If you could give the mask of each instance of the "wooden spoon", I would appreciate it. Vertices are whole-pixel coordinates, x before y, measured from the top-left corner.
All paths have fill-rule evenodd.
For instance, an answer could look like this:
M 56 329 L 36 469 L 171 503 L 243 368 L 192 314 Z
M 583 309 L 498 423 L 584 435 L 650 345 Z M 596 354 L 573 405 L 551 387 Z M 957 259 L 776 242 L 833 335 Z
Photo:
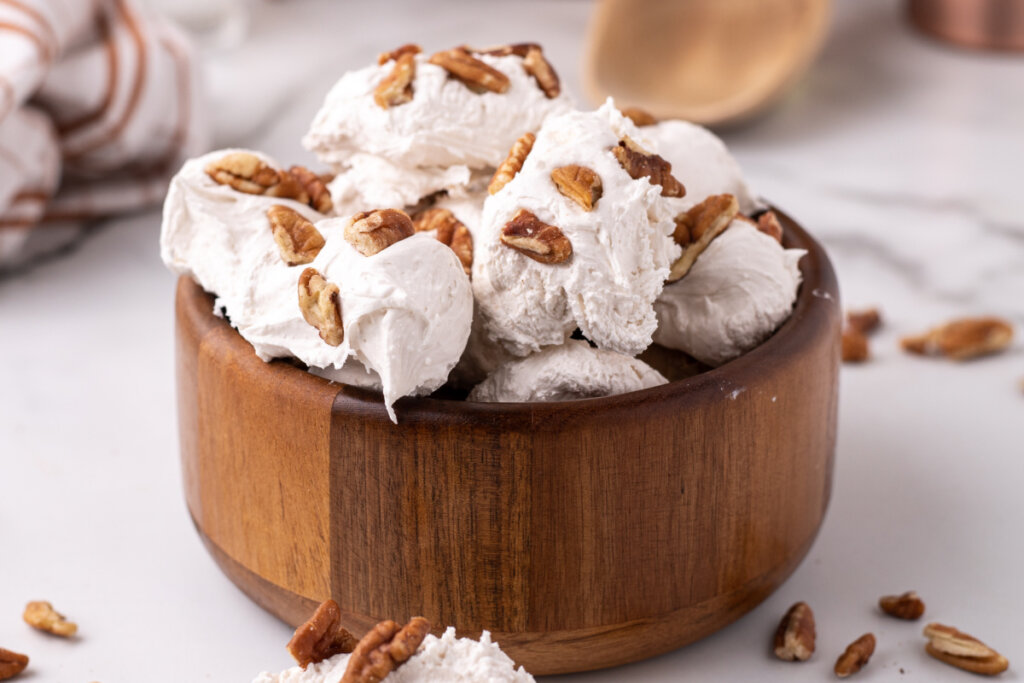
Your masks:
M 807 69 L 823 43 L 828 27 L 831 0 L 600 0 L 590 24 L 584 61 L 584 86 L 589 97 L 598 103 L 611 94 L 621 106 L 638 106 L 661 118 L 680 118 L 708 125 L 732 122 L 751 116 L 781 96 Z

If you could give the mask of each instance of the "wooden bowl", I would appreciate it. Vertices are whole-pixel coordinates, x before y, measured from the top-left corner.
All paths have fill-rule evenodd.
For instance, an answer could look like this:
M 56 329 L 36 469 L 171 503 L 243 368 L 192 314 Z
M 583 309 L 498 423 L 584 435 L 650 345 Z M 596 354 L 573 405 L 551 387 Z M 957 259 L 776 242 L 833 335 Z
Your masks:
M 801 263 L 804 280 L 792 317 L 765 343 L 737 360 L 692 378 L 625 395 L 550 404 L 477 404 L 431 398 L 403 399 L 396 404 L 400 425 L 392 425 L 377 394 L 328 382 L 284 362 L 263 363 L 226 321 L 212 315 L 212 299 L 188 278 L 179 279 L 176 310 L 177 372 L 181 447 L 187 503 L 203 541 L 226 575 L 259 604 L 293 626 L 305 621 L 319 602 L 332 596 L 343 609 L 345 627 L 360 635 L 381 619 L 420 615 L 474 637 L 486 628 L 513 659 L 536 675 L 582 671 L 640 660 L 680 647 L 728 624 L 761 602 L 795 569 L 816 536 L 829 499 L 836 425 L 840 316 L 836 278 L 822 247 L 783 215 L 788 244 L 810 250 Z

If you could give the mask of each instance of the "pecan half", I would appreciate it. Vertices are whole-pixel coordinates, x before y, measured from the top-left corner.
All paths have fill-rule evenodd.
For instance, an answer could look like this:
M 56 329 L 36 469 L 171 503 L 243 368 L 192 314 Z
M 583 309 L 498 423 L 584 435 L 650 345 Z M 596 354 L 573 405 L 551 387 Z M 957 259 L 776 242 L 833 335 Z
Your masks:
M 651 183 L 661 185 L 662 189 L 661 195 L 668 197 L 680 197 L 685 196 L 685 187 L 671 173 L 671 163 L 656 154 L 648 152 L 628 137 L 624 137 L 611 151 L 623 168 L 633 179 L 648 178 Z
M 805 602 L 798 602 L 791 606 L 780 622 L 774 637 L 774 654 L 780 659 L 787 661 L 805 661 L 810 658 L 814 651 L 816 634 L 814 616 L 810 607 Z
M 308 267 L 301 273 L 298 282 L 298 295 L 299 307 L 306 322 L 317 329 L 322 340 L 332 346 L 339 346 L 344 338 L 344 332 L 341 308 L 340 291 L 337 285 L 329 282 L 314 268 Z
M 406 52 L 398 57 L 391 72 L 383 78 L 374 91 L 374 100 L 377 105 L 385 109 L 410 102 L 413 98 L 413 89 L 412 82 L 415 76 L 416 63 L 415 54 Z
M 955 319 L 922 335 L 906 337 L 901 340 L 901 346 L 908 352 L 925 355 L 941 355 L 957 360 L 964 360 L 1003 351 L 1010 345 L 1013 335 L 1013 328 L 1007 321 L 994 317 Z
M 601 179 L 594 170 L 577 165 L 569 165 L 554 169 L 550 176 L 560 193 L 575 202 L 586 211 L 591 211 L 604 192 Z
M 767 234 L 781 244 L 782 242 L 783 228 L 774 211 L 768 210 L 758 216 L 757 223 L 757 229 L 761 232 Z
M 4 649 L 0 647 L 0 681 L 10 679 L 19 674 L 27 668 L 29 661 L 29 657 L 25 655 Z
M 671 268 L 668 281 L 673 283 L 687 274 L 699 256 L 707 247 L 715 237 L 725 230 L 737 215 L 739 209 L 737 199 L 731 193 L 711 196 L 675 218 L 676 228 L 672 238 L 684 248 L 682 255 Z
M 557 97 L 561 91 L 559 78 L 556 71 L 543 55 L 542 49 L 536 45 L 529 46 L 523 59 L 523 65 L 526 72 L 533 77 L 541 91 L 550 99 Z
M 858 311 L 848 311 L 846 315 L 846 325 L 864 334 L 868 334 L 876 330 L 881 324 L 881 317 L 879 311 L 875 308 L 871 308 Z
M 459 259 L 465 271 L 468 275 L 471 271 L 473 259 L 473 239 L 469 230 L 450 210 L 443 208 L 429 208 L 415 215 L 412 220 L 416 232 L 428 231 L 432 230 L 436 231 L 436 238 L 451 248 Z
M 1006 670 L 1010 664 L 1005 657 L 975 638 L 952 627 L 930 622 L 924 629 L 924 634 L 929 640 L 925 650 L 933 657 L 958 668 L 983 675 L 996 675 Z
M 354 215 L 344 231 L 344 238 L 364 256 L 371 256 L 412 235 L 414 230 L 411 220 L 405 212 L 395 209 L 379 209 Z
M 479 93 L 487 91 L 498 93 L 505 93 L 511 85 L 509 79 L 505 74 L 473 56 L 464 48 L 459 47 L 436 53 L 429 58 L 430 63 L 440 66 L 446 70 L 451 76 L 459 80 L 472 90 Z
M 870 633 L 866 633 L 849 645 L 844 652 L 837 660 L 834 669 L 836 676 L 840 678 L 845 678 L 861 670 L 863 666 L 867 664 L 875 650 L 876 642 L 874 635 Z
M 496 170 L 488 186 L 488 193 L 492 195 L 499 191 L 518 174 L 531 150 L 536 138 L 533 133 L 527 132 L 516 141 L 511 148 L 507 157 Z
M 293 209 L 282 205 L 273 205 L 267 212 L 274 239 L 279 249 L 280 254 L 285 263 L 290 266 L 303 265 L 312 262 L 325 244 L 324 238 L 314 225 Z
M 304 670 L 312 663 L 317 663 L 338 654 L 352 652 L 358 643 L 357 639 L 340 625 L 341 613 L 338 604 L 331 598 L 320 604 L 310 619 L 296 629 L 287 646 L 289 652 Z
M 57 612 L 49 602 L 43 601 L 32 601 L 27 604 L 23 614 L 24 621 L 34 628 L 43 631 L 65 638 L 74 636 L 78 628 L 76 624 L 67 620 L 64 615 Z
M 900 619 L 909 620 L 915 620 L 920 618 L 923 614 L 925 610 L 925 605 L 918 595 L 913 591 L 908 591 L 900 595 L 896 595 L 884 596 L 879 599 L 879 605 L 883 612 L 889 615 Z
M 415 55 L 422 52 L 422 48 L 416 44 L 408 43 L 388 52 L 383 52 L 378 55 L 378 65 L 382 65 L 392 60 L 396 60 L 406 54 Z
M 864 334 L 857 329 L 852 327 L 848 327 L 843 330 L 841 340 L 841 358 L 843 362 L 847 362 L 858 363 L 867 361 L 870 356 L 868 339 Z
M 414 655 L 430 629 L 430 624 L 424 617 L 413 617 L 405 626 L 400 627 L 394 622 L 389 620 L 381 622 L 368 632 L 358 644 L 350 657 L 346 670 L 339 683 L 378 683 Z
M 533 213 L 521 208 L 514 217 L 501 230 L 500 239 L 501 243 L 540 263 L 549 264 L 558 264 L 567 261 L 572 255 L 572 246 L 570 241 L 558 227 L 543 223 Z
M 330 182 L 333 176 L 325 180 L 323 176 L 314 173 L 304 166 L 294 165 L 289 168 L 288 172 L 298 181 L 309 197 L 308 204 L 318 212 L 326 214 L 330 213 L 333 207 L 333 201 L 329 190 L 326 186 L 326 182 Z
M 287 172 L 281 172 L 271 167 L 255 155 L 247 152 L 232 152 L 217 160 L 211 162 L 203 169 L 217 183 L 227 185 L 236 190 L 244 193 L 292 199 L 304 203 L 309 203 L 309 196 L 297 179 Z
M 645 110 L 637 107 L 627 107 L 620 110 L 623 115 L 631 120 L 637 127 L 643 127 L 658 124 L 658 119 Z

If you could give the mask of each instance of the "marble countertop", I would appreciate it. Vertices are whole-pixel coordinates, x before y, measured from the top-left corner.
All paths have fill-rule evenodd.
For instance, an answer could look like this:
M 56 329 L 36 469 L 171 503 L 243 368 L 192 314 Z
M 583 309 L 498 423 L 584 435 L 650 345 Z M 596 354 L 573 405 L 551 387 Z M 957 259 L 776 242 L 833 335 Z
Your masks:
M 920 626 L 881 617 L 874 605 L 879 595 L 915 588 L 928 604 L 928 617 L 956 625 L 992 644 L 1012 661 L 1004 680 L 1020 680 L 1024 666 L 1024 547 L 1019 529 L 1024 516 L 1024 343 L 997 357 L 963 364 L 907 356 L 897 348 L 899 337 L 956 315 L 990 313 L 1008 317 L 1024 334 L 1024 139 L 1024 56 L 988 55 L 947 48 L 912 33 L 891 0 L 838 0 L 830 40 L 813 70 L 781 105 L 753 124 L 723 134 L 755 189 L 799 220 L 825 244 L 837 269 L 846 306 L 879 305 L 887 323 L 874 340 L 870 364 L 843 367 L 834 494 L 824 526 L 804 563 L 775 594 L 737 623 L 690 647 L 629 667 L 566 678 L 583 682 L 638 680 L 830 680 L 832 664 L 847 643 L 868 630 L 879 638 L 877 653 L 858 680 L 968 680 L 924 654 Z M 283 647 L 291 631 L 248 600 L 221 574 L 198 540 L 184 505 L 178 466 L 173 367 L 172 277 L 157 257 L 158 214 L 156 210 L 107 222 L 72 250 L 0 282 L 0 621 L 0 646 L 32 655 L 31 682 L 249 681 L 258 672 L 290 665 Z M 218 146 L 245 145 L 288 159 L 309 159 L 298 139 L 335 77 L 390 45 L 413 40 L 435 48 L 463 42 L 496 43 L 528 37 L 543 43 L 571 93 L 580 93 L 577 65 L 590 4 L 581 0 L 537 0 L 515 3 L 400 3 L 387 6 L 307 0 L 266 5 L 254 18 L 247 45 L 209 57 Z M 818 615 L 818 654 L 805 665 L 778 663 L 769 653 L 769 639 L 781 614 L 795 600 L 809 601 Z M 18 614 L 30 599 L 47 599 L 80 622 L 81 638 L 71 643 L 42 637 L 21 624 Z

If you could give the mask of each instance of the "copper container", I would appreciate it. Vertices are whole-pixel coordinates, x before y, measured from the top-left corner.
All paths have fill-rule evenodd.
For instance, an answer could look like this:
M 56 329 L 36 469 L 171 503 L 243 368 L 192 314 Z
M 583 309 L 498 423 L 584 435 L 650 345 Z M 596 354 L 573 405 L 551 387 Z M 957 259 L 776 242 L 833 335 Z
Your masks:
M 965 47 L 997 50 L 1024 51 L 1024 0 L 908 0 L 908 6 L 910 21 L 922 31 L 936 38 Z

